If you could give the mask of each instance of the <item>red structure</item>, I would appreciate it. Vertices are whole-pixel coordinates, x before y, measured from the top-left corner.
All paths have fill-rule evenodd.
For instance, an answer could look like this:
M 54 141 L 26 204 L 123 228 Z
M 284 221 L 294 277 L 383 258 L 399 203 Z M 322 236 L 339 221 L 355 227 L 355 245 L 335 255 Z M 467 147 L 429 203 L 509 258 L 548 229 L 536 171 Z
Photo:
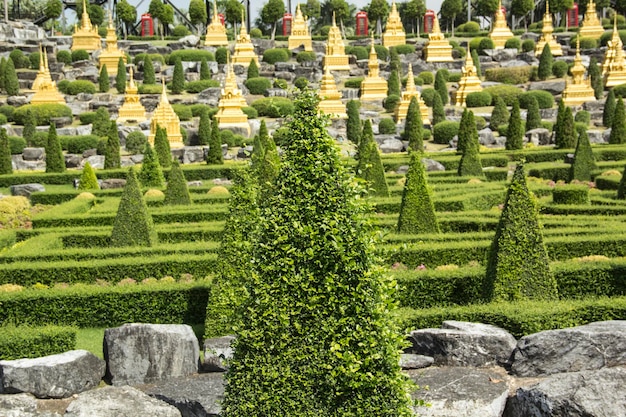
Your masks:
M 283 36 L 288 36 L 291 34 L 293 17 L 291 13 L 285 13 L 282 20 L 282 26 Z
M 146 13 L 141 15 L 141 36 L 154 36 L 154 27 L 153 20 L 150 14 Z
M 222 25 L 225 25 L 225 18 L 224 14 L 220 13 L 219 12 L 218 16 L 220 20 Z
M 567 21 L 568 27 L 577 27 L 579 26 L 578 5 L 579 4 L 574 3 L 572 7 L 572 8 L 567 10 Z
M 433 29 L 434 21 L 436 17 L 436 13 L 432 10 L 427 10 L 424 16 L 424 32 L 427 33 L 431 33 Z
M 359 11 L 356 15 L 356 36 L 368 36 L 368 25 L 369 25 L 367 12 L 363 11 Z

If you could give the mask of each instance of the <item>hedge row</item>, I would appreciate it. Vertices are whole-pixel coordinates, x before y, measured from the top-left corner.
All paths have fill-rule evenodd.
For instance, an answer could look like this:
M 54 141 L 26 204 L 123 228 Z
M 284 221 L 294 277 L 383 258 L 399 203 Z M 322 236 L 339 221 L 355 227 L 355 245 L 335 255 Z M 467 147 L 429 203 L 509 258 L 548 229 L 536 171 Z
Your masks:
M 15 326 L 14 323 L 20 323 L 16 320 L 12 320 L 10 325 L 5 325 L 0 327 L 0 360 L 12 360 L 24 358 L 36 358 L 61 353 L 75 349 L 77 329 L 75 327 L 59 326 L 32 327 L 30 326 Z M 3 302 L 0 302 L 1 307 L 2 314 L 6 313 L 6 309 Z M 39 325 L 42 323 L 35 319 L 31 323 Z M 29 308 L 29 304 L 24 304 L 25 309 Z

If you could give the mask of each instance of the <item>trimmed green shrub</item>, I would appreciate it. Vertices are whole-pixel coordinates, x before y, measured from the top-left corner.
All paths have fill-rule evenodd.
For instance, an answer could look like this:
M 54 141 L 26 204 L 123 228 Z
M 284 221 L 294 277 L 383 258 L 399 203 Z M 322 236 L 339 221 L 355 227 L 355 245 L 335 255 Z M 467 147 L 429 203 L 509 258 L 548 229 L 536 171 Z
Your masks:
M 99 139 L 96 135 L 81 135 L 79 136 L 60 136 L 61 148 L 72 154 L 81 154 L 85 151 L 89 149 L 96 149 Z
M 180 25 L 175 26 L 172 32 L 172 35 L 176 37 L 183 37 L 189 35 L 190 33 L 189 29 L 184 25 L 178 24 Z
M 146 141 L 143 153 L 143 160 L 140 173 L 139 174 L 139 181 L 143 187 L 150 187 L 159 188 L 164 185 L 165 181 L 160 163 L 158 157 L 149 142 Z
M 571 108 L 569 106 L 565 106 L 562 101 L 559 104 L 557 116 L 557 121 L 554 127 L 555 143 L 555 147 L 559 149 L 575 148 L 576 142 L 577 137 L 574 124 L 574 120 Z
M 219 64 L 224 65 L 228 63 L 228 49 L 224 47 L 220 47 L 216 49 L 215 54 L 215 61 Z M 206 62 L 206 58 L 204 58 L 205 63 Z
M 553 56 L 551 52 L 550 47 L 548 43 L 546 43 L 543 49 L 539 59 L 538 76 L 540 80 L 545 80 L 551 76 L 552 72 L 553 60 Z
M 473 50 L 471 52 L 471 56 L 473 64 L 476 68 L 476 73 L 478 77 L 482 77 L 482 74 L 480 60 L 477 51 Z
M 166 169 L 171 167 L 172 162 L 172 158 L 171 151 L 166 129 L 161 127 L 157 125 L 154 141 L 154 149 L 161 167 Z
M 388 79 L 387 87 L 388 87 L 387 91 L 387 95 L 388 97 L 392 96 L 396 96 L 400 97 L 401 92 L 400 89 L 400 79 L 398 71 L 391 71 L 391 72 Z
M 192 110 L 188 105 L 182 104 L 172 104 L 172 107 L 174 111 L 181 121 L 187 121 L 191 120 L 193 116 L 192 111 Z
M 45 148 L 46 158 L 46 173 L 56 173 L 65 171 L 65 162 L 61 146 L 56 132 L 56 128 L 54 124 L 50 124 Z
M 86 162 L 79 180 L 79 184 L 78 189 L 81 190 L 99 190 L 100 188 L 95 172 L 91 166 L 89 162 Z
M 355 78 L 350 78 L 345 80 L 344 83 L 344 87 L 349 88 L 360 88 L 364 77 L 353 77 Z
M 348 55 L 355 55 L 357 60 L 363 60 L 368 59 L 369 54 L 369 50 L 366 47 L 362 46 L 346 46 L 345 49 L 345 53 Z
M 382 134 L 395 134 L 396 132 L 396 124 L 393 119 L 388 118 L 384 118 L 380 120 L 379 125 L 379 133 Z
M 432 126 L 436 125 L 441 122 L 445 121 L 445 112 L 443 104 L 439 95 L 435 92 L 433 100 L 432 113 L 433 114 L 432 119 Z
M 568 71 L 568 64 L 564 61 L 555 61 L 552 66 L 552 76 L 553 74 L 556 78 L 560 78 L 565 77 Z
M 523 148 L 524 129 L 522 123 L 519 105 L 516 100 L 513 105 L 510 118 L 506 136 L 505 149 L 510 150 L 518 150 Z
M 119 94 L 124 94 L 126 89 L 126 83 L 127 79 L 126 74 L 126 66 L 124 60 L 120 57 L 118 61 L 117 73 L 116 78 L 116 89 Z
M 485 77 L 486 81 L 500 82 L 506 84 L 522 84 L 528 82 L 531 76 L 531 67 L 526 66 L 524 67 L 516 67 L 494 68 L 487 69 L 485 72 Z
M 167 63 L 170 65 L 174 65 L 177 60 L 189 62 L 200 62 L 203 58 L 207 61 L 215 61 L 215 57 L 210 51 L 197 49 L 182 49 L 171 52 L 167 59 Z
M 501 96 L 497 96 L 494 101 L 494 108 L 492 111 L 490 122 L 490 126 L 492 130 L 497 130 L 499 126 L 504 124 L 508 124 L 509 119 L 510 115 L 505 103 Z
M 466 97 L 466 106 L 471 108 L 472 107 L 485 107 L 491 105 L 492 99 L 491 95 L 488 92 L 481 91 L 469 93 Z
M 299 89 L 302 90 L 304 90 L 308 85 L 308 79 L 304 77 L 297 77 L 294 81 L 294 86 Z
M 617 199 L 622 200 L 626 199 L 626 166 L 624 170 L 622 173 L 621 179 L 619 183 L 617 195 Z
M 182 66 L 182 62 L 179 58 L 174 61 L 173 77 L 170 89 L 173 94 L 178 94 L 182 93 L 185 87 L 185 78 L 184 71 Z
M 348 116 L 346 123 L 346 136 L 349 141 L 356 145 L 359 144 L 362 131 L 362 127 L 359 113 L 360 103 L 358 100 L 349 100 L 346 106 L 347 117 Z
M 268 49 L 264 51 L 263 56 L 263 62 L 270 64 L 274 64 L 277 62 L 286 62 L 289 60 L 290 56 L 289 50 L 285 48 L 274 48 L 272 49 Z
M 253 107 L 245 106 L 247 107 L 242 107 L 242 112 L 246 115 L 248 119 L 254 119 L 258 118 L 258 112 Z
M 178 161 L 176 159 L 172 164 L 168 179 L 167 187 L 165 191 L 165 196 L 164 205 L 188 205 L 192 204 L 191 197 L 188 188 L 186 179 Z
M 23 51 L 18 48 L 11 50 L 9 55 L 9 59 L 13 62 L 15 69 L 30 68 L 30 61 L 28 57 L 24 55 Z
M 592 56 L 588 69 L 588 76 L 591 82 L 591 85 L 594 90 L 594 95 L 596 99 L 601 99 L 603 96 L 604 87 L 603 80 L 596 58 Z
M 134 64 L 137 66 L 141 61 L 145 65 L 147 61 L 145 62 L 144 62 L 147 57 L 151 61 L 151 65 L 154 61 L 157 61 L 164 65 L 166 64 L 166 60 L 164 58 L 162 54 L 156 53 L 152 54 L 140 53 L 134 57 Z
M 449 97 L 446 82 L 446 77 L 444 72 L 440 68 L 437 72 L 435 77 L 434 88 L 440 96 L 443 104 L 444 105 L 448 104 L 449 100 Z
M 250 64 L 247 69 L 247 77 L 245 78 L 249 79 L 258 78 L 259 76 L 259 69 L 256 60 L 252 59 L 250 62 Z
M 421 97 L 425 104 L 429 107 L 433 107 L 433 103 L 434 97 L 436 94 L 438 95 L 437 91 L 432 88 L 424 88 L 421 93 Z
M 607 128 L 611 127 L 613 123 L 613 117 L 615 112 L 617 101 L 616 103 L 616 98 L 613 89 L 610 89 L 604 104 L 603 113 L 603 126 Z
M 464 153 L 467 147 L 472 139 L 473 133 L 476 129 L 476 126 L 473 112 L 472 112 L 466 108 L 463 111 L 460 122 L 458 135 L 457 146 L 457 153 L 461 154 Z M 477 131 L 476 134 L 477 137 Z
M 249 94 L 262 95 L 266 93 L 267 89 L 272 87 L 271 81 L 264 77 L 258 77 L 254 78 L 250 78 L 245 81 L 245 85 L 251 93 Z
M 619 97 L 616 106 L 615 111 L 612 122 L 610 135 L 609 140 L 609 144 L 619 144 L 626 143 L 626 111 L 622 97 Z
M 546 109 L 554 107 L 554 98 L 552 94 L 547 91 L 541 90 L 532 90 L 524 93 L 519 96 L 519 102 L 520 108 L 524 109 L 528 109 L 530 96 L 535 98 L 540 109 Z
M 424 85 L 425 84 L 433 84 L 434 82 L 434 76 L 432 72 L 428 71 L 423 71 L 418 74 L 418 78 L 422 79 Z
M 199 72 L 200 76 L 200 81 L 204 81 L 211 80 L 211 73 L 206 60 L 204 57 L 200 62 L 200 68 Z
M 520 50 L 521 48 L 522 43 L 520 39 L 516 37 L 514 37 L 506 40 L 505 44 L 505 48 L 511 49 L 515 49 Z M 533 48 L 534 50 L 534 46 L 533 44 Z
M 574 121 L 578 123 L 584 123 L 585 125 L 589 125 L 591 121 L 591 116 L 589 112 L 584 110 L 578 110 L 574 116 Z
M 384 99 L 383 106 L 387 112 L 394 112 L 395 110 L 398 106 L 401 100 L 400 96 L 396 95 L 389 95 Z
M 24 125 L 22 135 L 27 142 L 30 143 L 32 142 L 35 136 L 36 132 L 36 117 L 32 109 L 27 109 L 25 116 Z
M 120 148 L 120 142 L 118 130 L 117 126 L 116 121 L 110 121 L 109 130 L 106 143 L 104 169 L 113 169 L 121 167 Z
M 136 175 L 132 166 L 128 172 L 124 189 L 116 216 L 114 221 L 110 244 L 117 247 L 124 246 L 153 246 L 157 243 L 158 239 L 153 222 L 142 195 Z
M 383 45 L 374 45 L 374 48 L 376 52 L 378 59 L 382 61 L 387 61 L 390 55 L 389 50 Z
M 453 72 L 448 74 L 447 79 L 448 82 L 459 82 L 462 76 L 463 75 L 459 72 Z
M 69 80 L 61 80 L 57 82 L 57 87 L 60 92 L 64 94 L 68 94 L 68 89 L 70 82 Z
M 77 80 L 69 82 L 68 87 L 67 94 L 72 95 L 76 95 L 82 93 L 91 94 L 95 94 L 96 90 L 96 86 L 90 81 L 84 80 Z M 108 75 L 107 78 L 108 80 Z
M 556 281 L 550 271 L 548 258 L 538 217 L 538 208 L 533 197 L 527 186 L 523 164 L 519 164 L 515 171 L 506 198 L 504 206 L 488 258 L 486 277 L 484 283 L 483 296 L 486 301 L 516 301 L 526 299 L 553 300 L 558 298 Z
M 142 131 L 138 130 L 129 133 L 126 138 L 125 147 L 126 151 L 132 154 L 140 154 L 143 150 L 147 141 L 147 137 Z
M 612 89 L 616 97 L 622 97 L 622 98 L 626 97 L 626 82 L 625 84 L 621 84 L 614 87 Z
M 261 98 L 254 101 L 251 105 L 258 113 L 260 117 L 278 118 L 287 116 L 292 114 L 294 110 L 293 102 L 289 99 L 280 97 L 269 97 L 267 98 Z
M 156 79 L 153 61 L 150 55 L 145 54 L 143 61 L 143 85 L 151 85 L 156 84 Z M 137 59 L 135 59 L 135 63 L 137 64 Z
M 12 154 L 6 129 L 2 128 L 0 130 L 0 175 L 12 174 L 12 163 L 11 154 Z
M 583 205 L 590 204 L 589 193 L 589 187 L 585 185 L 564 185 L 553 188 L 553 203 L 556 204 Z
M 363 179 L 367 185 L 367 188 L 370 195 L 389 197 L 389 192 L 384 173 L 385 174 L 377 144 L 373 134 L 370 119 L 364 121 L 358 152 L 358 163 L 356 169 L 356 176 Z M 382 119 L 381 121 L 392 119 Z M 394 132 L 395 130 L 395 122 L 394 124 Z
M 27 143 L 25 139 L 21 137 L 16 137 L 10 136 L 12 137 L 8 137 L 9 145 L 11 154 L 14 155 L 22 154 L 24 149 L 27 145 Z
M 527 105 L 527 112 L 525 128 L 526 131 L 541 127 L 541 119 L 538 101 L 537 102 L 536 96 L 530 96 Z
M 108 92 L 110 89 L 110 82 L 107 69 L 105 64 L 103 64 L 99 73 L 98 81 L 99 91 L 99 92 L 104 93 Z
M 524 52 L 530 52 L 534 51 L 536 46 L 534 40 L 530 39 L 525 39 L 527 40 L 522 41 L 522 45 L 521 45 L 523 53 Z
M 449 121 L 443 121 L 433 126 L 433 139 L 434 143 L 439 144 L 447 144 L 458 134 L 459 130 L 459 122 Z
M 408 148 L 413 151 L 423 151 L 423 122 L 421 116 L 419 104 L 415 96 L 411 98 L 409 107 L 407 111 L 407 116 L 405 121 L 404 132 L 405 139 L 409 142 Z
M 72 56 L 70 52 L 71 51 L 63 50 L 59 50 L 56 55 L 56 59 L 57 61 L 66 65 L 71 65 L 72 63 Z
M 141 94 L 161 94 L 162 92 L 162 85 L 160 84 L 155 84 L 151 85 L 147 84 L 140 84 L 138 87 L 138 93 Z
M 500 97 L 504 102 L 506 106 L 512 106 L 514 102 L 518 102 L 519 96 L 525 92 L 518 87 L 507 85 L 497 85 L 485 88 L 483 91 L 487 92 L 492 96 L 493 104 L 495 104 L 496 97 Z
M 6 324 L 0 327 L 0 360 L 14 360 L 26 358 L 37 358 L 56 354 L 60 354 L 75 349 L 77 329 L 73 327 L 49 325 L 44 327 L 32 327 L 22 325 L 18 326 Z
M 296 56 L 296 60 L 298 63 L 315 61 L 316 59 L 315 53 L 310 51 L 300 51 Z M 365 60 L 367 58 L 367 54 L 366 53 L 366 57 Z
M 599 42 L 601 47 L 602 46 L 607 46 L 608 42 L 612 37 L 614 32 L 610 31 L 605 31 L 600 37 Z M 622 41 L 622 43 L 626 43 L 626 30 L 619 30 L 618 33 L 619 36 Z
M 96 118 L 96 113 L 94 112 L 84 112 L 86 113 L 82 113 L 78 116 L 81 124 L 82 125 L 92 124 Z
M 88 60 L 91 58 L 90 57 L 89 53 L 85 50 L 73 50 L 75 51 L 71 51 L 71 59 L 72 63 L 75 62 L 84 60 Z
M 211 133 L 209 145 L 209 150 L 207 154 L 206 159 L 207 164 L 211 165 L 224 164 L 223 159 L 220 134 L 219 127 L 219 123 L 215 116 L 211 122 Z
M 406 44 L 402 45 L 398 45 L 394 46 L 394 47 L 396 51 L 399 55 L 407 55 L 415 52 L 415 46 L 413 45 Z
M 461 125 L 459 133 L 459 146 L 463 140 L 464 144 L 462 148 L 462 155 L 457 172 L 459 176 L 465 176 L 482 177 L 483 175 L 479 152 L 480 145 L 478 139 L 478 133 L 472 112 L 468 111 L 465 120 L 461 119 Z
M 7 60 L 4 72 L 4 88 L 8 96 L 14 96 L 19 94 L 19 82 L 16 71 L 14 65 L 13 60 Z
M 418 152 L 411 152 L 409 166 L 403 191 L 397 228 L 398 233 L 418 234 L 421 233 L 439 233 L 440 229 L 438 224 L 432 199 L 432 191 L 427 182 L 427 176 L 422 160 L 423 153 Z
M 580 47 L 582 50 L 589 49 L 596 49 L 598 46 L 598 42 L 595 38 L 585 37 L 581 37 L 580 40 Z M 570 40 L 570 46 L 575 49 L 576 47 L 576 41 L 577 43 L 576 37 L 572 37 Z
M 210 79 L 208 80 L 200 80 L 192 81 L 185 83 L 185 90 L 189 93 L 195 94 L 203 91 L 209 88 L 213 88 L 220 87 L 219 81 Z
M 94 119 L 92 123 L 92 134 L 100 137 L 104 136 L 108 136 L 111 124 L 109 123 L 111 122 L 109 113 L 106 107 L 101 107 L 96 110 Z

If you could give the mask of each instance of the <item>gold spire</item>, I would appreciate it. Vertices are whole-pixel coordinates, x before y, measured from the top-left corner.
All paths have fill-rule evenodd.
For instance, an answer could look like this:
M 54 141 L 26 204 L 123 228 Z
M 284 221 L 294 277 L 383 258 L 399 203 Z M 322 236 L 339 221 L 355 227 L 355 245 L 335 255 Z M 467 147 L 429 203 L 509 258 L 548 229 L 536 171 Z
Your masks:
M 45 68 L 44 59 L 44 53 L 45 55 L 44 49 L 42 44 L 40 42 L 39 46 L 40 54 L 40 70 L 44 68 Z
M 243 35 L 247 35 L 247 30 L 245 21 L 244 10 L 242 9 L 241 15 L 242 21 L 241 19 L 242 26 L 241 24 L 240 34 Z
M 161 76 L 162 84 L 161 103 L 168 104 L 169 104 L 169 102 L 166 91 L 165 77 L 163 76 L 162 78 Z
M 417 90 L 416 89 L 413 72 L 411 63 L 409 63 L 408 66 L 407 78 L 406 89 L 407 92 L 414 92 Z
M 247 32 L 244 16 L 243 9 L 242 12 L 242 19 L 240 31 L 239 35 L 237 37 L 236 41 L 234 54 L 231 61 L 235 64 L 239 64 L 248 67 L 253 59 L 258 65 L 258 58 L 254 50 L 254 45 L 253 45 L 250 37 Z
M 341 93 L 338 91 L 334 77 L 330 72 L 330 68 L 328 66 L 324 66 L 324 74 L 321 81 L 318 93 L 320 100 L 318 104 L 318 110 L 323 112 L 329 115 L 333 118 L 347 118 L 346 109 L 345 105 L 341 101 Z
M 399 123 L 406 118 L 408 112 L 408 108 L 413 97 L 416 97 L 419 107 L 421 116 L 424 124 L 430 124 L 428 110 L 428 108 L 422 100 L 419 92 L 415 86 L 414 77 L 411 63 L 409 63 L 407 75 L 407 82 L 405 91 L 402 92 L 401 96 L 401 100 L 395 111 L 395 117 L 397 122 Z
M 436 15 L 434 17 L 433 28 L 432 32 L 427 35 L 429 40 L 425 48 L 426 62 L 449 62 L 453 61 L 452 54 L 452 47 L 441 31 L 438 19 Z
M 379 74 L 379 64 L 375 46 L 374 35 L 372 31 L 371 38 L 371 45 L 368 63 L 368 68 L 369 70 L 367 75 L 361 83 L 361 94 L 360 98 L 362 101 L 379 100 L 384 100 L 387 96 L 387 82 Z
M 456 92 L 454 98 L 455 105 L 460 106 L 465 106 L 466 97 L 469 93 L 482 91 L 481 82 L 477 75 L 477 71 L 471 56 L 471 51 L 469 45 L 468 46 L 466 56 L 465 64 L 462 69 L 462 76 L 459 82 L 459 87 Z
M 546 44 L 549 44 L 551 52 L 553 56 L 562 56 L 563 52 L 560 44 L 556 40 L 553 35 L 554 29 L 552 19 L 549 8 L 549 1 L 546 1 L 546 11 L 544 15 L 543 20 L 542 34 L 539 40 L 536 45 L 535 50 L 535 55 L 538 56 L 542 53 L 543 49 Z
M 207 27 L 206 31 L 205 42 L 205 46 L 228 46 L 228 41 L 226 33 L 226 30 L 219 17 L 217 7 L 216 0 L 213 0 L 213 14 L 211 22 Z
M 335 27 L 336 27 L 336 21 L 335 12 L 333 9 L 332 20 L 332 26 Z
M 590 79 L 585 79 L 584 76 L 586 70 L 582 62 L 580 54 L 580 35 L 578 35 L 576 45 L 576 54 L 573 67 L 571 68 L 572 82 L 568 82 L 565 89 L 562 94 L 563 103 L 567 106 L 574 106 L 581 105 L 588 101 L 595 101 L 594 91 L 591 85 Z
M 386 24 L 385 31 L 382 37 L 382 44 L 386 47 L 388 47 L 400 45 L 404 45 L 406 42 L 406 34 L 403 27 L 401 19 L 396 6 L 395 0 L 393 0 L 391 10 L 388 16 Z
M 133 75 L 133 69 L 132 64 L 129 68 L 129 86 L 130 88 L 134 88 L 135 87 Z

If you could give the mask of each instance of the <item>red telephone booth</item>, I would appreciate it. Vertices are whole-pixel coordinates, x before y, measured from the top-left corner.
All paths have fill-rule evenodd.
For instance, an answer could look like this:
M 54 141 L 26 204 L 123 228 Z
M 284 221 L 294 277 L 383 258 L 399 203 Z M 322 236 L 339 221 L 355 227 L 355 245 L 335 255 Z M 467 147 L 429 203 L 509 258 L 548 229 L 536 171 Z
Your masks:
M 368 36 L 368 16 L 366 12 L 364 11 L 359 11 L 356 15 L 356 36 Z
M 575 2 L 570 10 L 568 8 L 567 15 L 568 22 L 568 27 L 577 27 L 579 26 L 578 15 L 578 6 Z
M 292 14 L 288 13 L 285 13 L 283 17 L 282 28 L 283 32 L 283 36 L 288 36 L 291 34 L 292 22 L 293 18 Z
M 427 10 L 424 16 L 424 32 L 427 33 L 431 33 L 433 29 L 434 23 L 436 16 L 435 12 L 432 10 Z
M 154 36 L 154 27 L 153 20 L 150 14 L 146 13 L 141 15 L 141 36 Z
M 222 25 L 225 25 L 225 18 L 224 14 L 220 13 L 218 13 L 218 16 Z

